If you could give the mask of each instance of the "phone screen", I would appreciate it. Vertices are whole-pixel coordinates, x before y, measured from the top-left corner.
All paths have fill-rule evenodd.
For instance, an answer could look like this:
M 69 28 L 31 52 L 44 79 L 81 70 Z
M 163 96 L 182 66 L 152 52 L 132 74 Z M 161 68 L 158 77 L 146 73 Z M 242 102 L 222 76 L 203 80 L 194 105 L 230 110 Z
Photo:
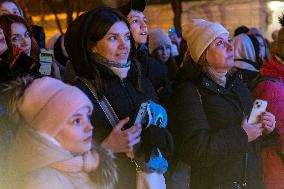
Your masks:
M 39 70 L 41 74 L 46 75 L 51 75 L 51 68 L 53 60 L 53 50 L 51 49 L 41 49 L 40 52 L 40 63 L 41 65 Z

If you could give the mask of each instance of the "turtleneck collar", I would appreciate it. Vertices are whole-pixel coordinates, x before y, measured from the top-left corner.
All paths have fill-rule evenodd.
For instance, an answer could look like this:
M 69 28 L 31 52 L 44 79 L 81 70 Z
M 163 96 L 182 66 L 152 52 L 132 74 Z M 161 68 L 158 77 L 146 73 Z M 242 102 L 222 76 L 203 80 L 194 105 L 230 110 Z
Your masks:
M 131 61 L 129 60 L 124 64 L 119 63 L 114 61 L 111 61 L 109 60 L 97 53 L 93 53 L 91 56 L 91 57 L 95 62 L 103 65 L 110 69 L 113 73 L 121 79 L 125 79 L 127 76 L 129 69 L 130 69 Z
M 228 72 L 229 71 L 224 72 L 220 72 L 215 69 L 215 68 L 211 66 L 207 66 L 205 69 L 205 71 L 208 77 L 218 84 L 219 85 L 225 87 L 226 85 L 226 80 L 227 80 L 226 76 Z

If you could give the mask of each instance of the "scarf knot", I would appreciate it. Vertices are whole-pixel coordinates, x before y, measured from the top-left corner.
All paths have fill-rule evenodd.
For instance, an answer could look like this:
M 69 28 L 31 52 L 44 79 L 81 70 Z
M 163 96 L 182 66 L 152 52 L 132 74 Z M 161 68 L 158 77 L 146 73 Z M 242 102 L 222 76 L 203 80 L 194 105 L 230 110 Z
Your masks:
M 98 63 L 105 66 L 111 70 L 112 70 L 113 73 L 121 79 L 122 79 L 126 78 L 129 70 L 130 69 L 131 61 L 129 60 L 124 64 L 109 60 L 97 53 L 92 53 L 91 55 L 91 59 L 97 63 Z

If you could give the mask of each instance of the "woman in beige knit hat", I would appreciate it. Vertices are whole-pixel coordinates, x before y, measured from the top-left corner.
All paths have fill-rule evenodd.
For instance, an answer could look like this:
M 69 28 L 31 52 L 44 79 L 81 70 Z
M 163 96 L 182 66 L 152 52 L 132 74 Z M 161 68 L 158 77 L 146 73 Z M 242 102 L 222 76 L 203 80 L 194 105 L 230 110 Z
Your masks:
M 34 80 L 31 78 L 27 77 L 12 82 L 5 91 L 11 95 L 11 104 L 10 109 L 14 118 L 18 118 L 18 123 L 19 127 L 16 136 L 11 145 L 7 161 L 8 179 L 5 188 L 38 189 L 74 189 L 78 188 L 91 189 L 97 189 L 113 188 L 117 180 L 116 166 L 114 162 L 111 152 L 104 149 L 92 142 L 92 133 L 93 127 L 90 122 L 90 118 L 93 108 L 91 101 L 78 88 L 65 84 L 58 80 L 49 77 L 45 77 Z
M 238 188 L 257 189 L 263 189 L 260 150 L 262 135 L 267 135 L 272 132 L 275 127 L 275 116 L 268 112 L 264 112 L 260 118 L 259 123 L 250 124 L 246 121 L 252 108 L 252 98 L 248 89 L 242 82 L 242 76 L 238 72 L 232 75 L 228 71 L 234 64 L 234 57 L 233 48 L 230 42 L 229 33 L 221 24 L 199 19 L 194 19 L 188 24 L 183 27 L 183 35 L 187 42 L 190 55 L 193 61 L 185 63 L 178 74 L 174 93 L 170 101 L 169 110 L 169 121 L 175 120 L 168 125 L 176 125 L 172 128 L 175 138 L 176 146 L 178 147 L 177 156 L 186 163 L 191 166 L 191 174 L 190 181 L 192 189 Z

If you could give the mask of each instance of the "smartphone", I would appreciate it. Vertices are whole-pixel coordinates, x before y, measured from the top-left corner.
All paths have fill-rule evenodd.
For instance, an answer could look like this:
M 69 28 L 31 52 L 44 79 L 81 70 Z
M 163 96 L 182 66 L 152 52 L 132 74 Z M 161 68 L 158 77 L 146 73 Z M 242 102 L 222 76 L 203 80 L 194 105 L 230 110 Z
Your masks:
M 148 107 L 148 103 L 146 102 L 145 102 L 141 104 L 138 112 L 136 117 L 135 124 L 141 124 L 141 125 L 147 120 L 145 120 L 147 112 Z
M 140 124 L 142 125 L 147 122 L 146 118 L 147 116 L 149 107 L 149 103 L 147 102 L 143 102 L 140 106 L 140 107 L 136 116 L 135 123 L 136 124 Z M 129 158 L 133 159 L 135 156 L 134 157 L 134 152 L 127 152 L 126 154 Z M 134 148 L 136 146 L 135 144 Z
M 248 123 L 251 124 L 259 123 L 261 114 L 266 111 L 267 105 L 268 104 L 267 101 L 259 99 L 256 99 L 254 102 L 253 107 L 248 120 Z
M 45 49 L 40 49 L 40 68 L 39 70 L 42 75 L 51 75 L 51 70 L 53 59 L 53 49 L 49 49 L 43 48 Z

